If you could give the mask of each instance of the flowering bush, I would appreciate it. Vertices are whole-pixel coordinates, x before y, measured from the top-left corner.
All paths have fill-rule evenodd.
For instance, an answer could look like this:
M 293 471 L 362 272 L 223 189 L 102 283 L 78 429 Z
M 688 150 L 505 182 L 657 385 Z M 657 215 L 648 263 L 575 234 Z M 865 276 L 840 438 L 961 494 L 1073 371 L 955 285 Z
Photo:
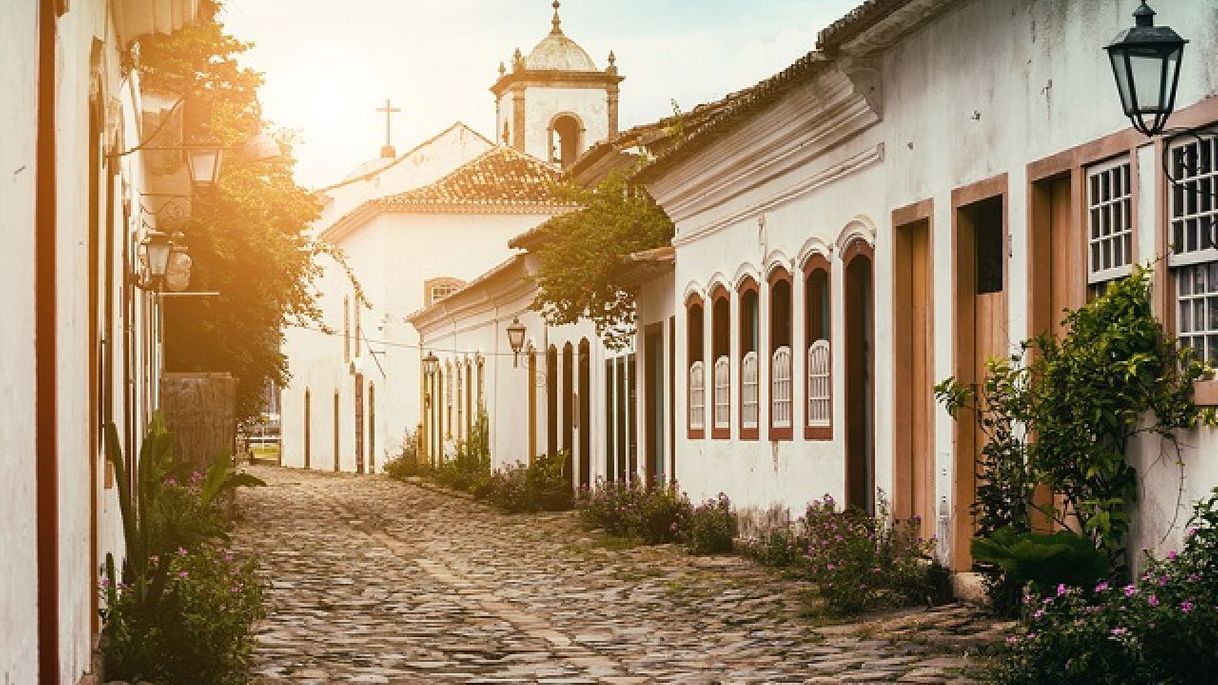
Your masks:
M 611 535 L 642 538 L 649 543 L 656 544 L 677 541 L 681 536 L 692 509 L 689 500 L 673 486 L 645 488 L 636 483 L 598 482 L 597 487 L 581 491 L 577 504 L 580 518 L 588 528 L 602 529 Z
M 742 547 L 742 552 L 762 565 L 780 568 L 792 567 L 804 559 L 804 553 L 808 545 L 802 535 L 786 525 L 781 526 L 760 531 L 753 540 L 745 542 Z
M 255 643 L 253 624 L 263 616 L 262 587 L 256 576 L 253 561 L 239 562 L 231 552 L 207 544 L 192 552 L 182 548 L 166 556 L 154 555 L 149 559 L 150 576 L 131 585 L 119 582 L 115 588 L 106 576 L 101 582 L 104 599 L 105 638 L 103 645 L 108 676 L 132 681 L 141 680 L 169 683 L 203 682 L 224 685 L 249 683 L 248 663 Z
M 1022 632 L 1009 638 L 1005 649 L 992 670 L 993 681 L 1005 685 L 1030 685 L 1034 683 L 1212 683 L 1218 670 L 1218 653 L 1213 647 L 1218 641 L 1218 554 L 1218 492 L 1196 507 L 1183 553 L 1170 552 L 1164 560 L 1148 558 L 1147 570 L 1129 584 L 1099 583 L 1092 588 L 1080 589 L 1060 585 L 1048 596 L 1025 595 L 1025 624 Z
M 823 499 L 811 502 L 803 519 L 803 536 L 807 541 L 806 557 L 808 573 L 817 586 L 828 610 L 836 614 L 856 613 L 886 601 L 915 601 L 927 596 L 928 563 L 933 543 L 918 536 L 919 519 L 889 522 L 887 503 L 881 500 L 875 517 L 856 509 L 837 511 L 835 500 L 827 494 Z
M 573 496 L 571 486 L 564 473 L 565 459 L 564 454 L 539 456 L 527 465 L 510 467 L 493 473 L 487 481 L 475 493 L 480 499 L 484 499 L 509 512 L 566 511 L 573 507 Z
M 690 514 L 682 536 L 688 549 L 695 554 L 731 553 L 738 526 L 736 514 L 732 511 L 730 501 L 726 494 L 720 493 L 716 498 L 710 499 L 694 508 Z

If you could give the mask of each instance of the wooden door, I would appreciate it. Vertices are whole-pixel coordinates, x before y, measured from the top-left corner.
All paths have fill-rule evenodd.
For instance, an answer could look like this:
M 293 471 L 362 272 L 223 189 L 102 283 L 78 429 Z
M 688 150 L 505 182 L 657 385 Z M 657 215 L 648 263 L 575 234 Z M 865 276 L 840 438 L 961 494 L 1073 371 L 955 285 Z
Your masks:
M 931 232 L 929 220 L 925 219 L 895 228 L 894 299 L 894 368 L 895 372 L 894 433 L 895 438 L 893 512 L 899 518 L 920 517 L 922 537 L 930 538 L 935 535 L 934 425 L 933 327 Z
M 311 466 L 311 396 L 310 390 L 306 390 L 304 397 L 304 421 L 303 430 L 304 468 L 308 470 Z
M 356 374 L 354 382 L 354 417 L 355 459 L 355 467 L 356 473 L 364 473 L 364 440 L 365 436 L 364 415 L 364 380 L 362 374 Z
M 845 270 L 846 366 L 846 506 L 858 508 L 870 513 L 875 511 L 875 482 L 873 430 L 873 289 L 872 282 L 873 272 L 870 248 L 863 249 L 861 241 L 857 241 L 844 251 Z
M 644 352 L 644 376 L 645 386 L 644 409 L 645 417 L 644 426 L 645 464 L 646 480 L 649 485 L 664 483 L 664 437 L 663 326 L 657 323 L 648 326 L 645 331 Z
M 1008 244 L 1005 217 L 1005 196 L 995 196 L 958 208 L 956 214 L 956 284 L 957 290 L 956 343 L 956 378 L 979 392 L 986 378 L 986 363 L 992 358 L 1005 356 L 1008 352 L 1007 274 Z M 975 530 L 972 506 L 976 499 L 976 477 L 977 459 L 985 443 L 985 437 L 979 427 L 979 416 L 962 414 L 957 423 L 952 525 L 952 568 L 967 571 L 972 562 L 969 546 Z
M 578 376 L 579 388 L 577 401 L 578 405 L 578 425 L 579 437 L 578 441 L 580 478 L 580 485 L 586 488 L 591 486 L 591 449 L 590 402 L 592 395 L 590 379 L 591 359 L 590 342 L 584 338 L 579 345 L 579 365 Z

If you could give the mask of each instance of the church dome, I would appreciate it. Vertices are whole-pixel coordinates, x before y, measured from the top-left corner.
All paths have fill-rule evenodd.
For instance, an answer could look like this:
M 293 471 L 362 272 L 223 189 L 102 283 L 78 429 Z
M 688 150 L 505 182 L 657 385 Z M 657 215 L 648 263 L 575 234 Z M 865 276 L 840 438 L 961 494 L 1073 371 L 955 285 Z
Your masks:
M 524 59 L 525 68 L 536 71 L 580 71 L 593 72 L 598 71 L 596 66 L 586 51 L 562 32 L 560 27 L 561 21 L 558 14 L 559 2 L 555 0 L 551 32 L 540 42 L 536 45 Z

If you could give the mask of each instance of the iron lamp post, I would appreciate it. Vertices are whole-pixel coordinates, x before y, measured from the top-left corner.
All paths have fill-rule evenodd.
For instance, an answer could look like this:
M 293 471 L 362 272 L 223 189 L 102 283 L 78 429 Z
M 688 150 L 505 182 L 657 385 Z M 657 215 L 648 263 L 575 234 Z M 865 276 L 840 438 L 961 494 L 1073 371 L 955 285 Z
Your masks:
M 518 367 L 518 358 L 519 354 L 523 348 L 526 329 L 524 325 L 520 322 L 518 317 L 514 317 L 512 324 L 507 327 L 507 332 L 510 346 L 513 352 L 513 364 L 514 368 Z

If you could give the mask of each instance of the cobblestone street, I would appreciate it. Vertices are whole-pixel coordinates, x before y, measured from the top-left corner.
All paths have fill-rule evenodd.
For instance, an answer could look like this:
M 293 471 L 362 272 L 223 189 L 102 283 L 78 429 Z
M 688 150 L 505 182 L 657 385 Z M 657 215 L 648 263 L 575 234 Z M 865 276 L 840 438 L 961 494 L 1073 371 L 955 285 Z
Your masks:
M 996 639 L 998 629 L 963 606 L 889 614 L 865 623 L 816 628 L 814 620 L 801 614 L 808 588 L 736 556 L 694 558 L 673 547 L 615 549 L 580 529 L 572 514 L 506 516 L 467 499 L 380 477 L 356 477 L 259 467 L 251 470 L 270 486 L 241 492 L 238 547 L 257 554 L 270 584 L 268 619 L 262 624 L 255 670 L 262 683 L 328 683 L 541 682 L 545 683 L 726 682 L 962 682 L 980 643 Z

